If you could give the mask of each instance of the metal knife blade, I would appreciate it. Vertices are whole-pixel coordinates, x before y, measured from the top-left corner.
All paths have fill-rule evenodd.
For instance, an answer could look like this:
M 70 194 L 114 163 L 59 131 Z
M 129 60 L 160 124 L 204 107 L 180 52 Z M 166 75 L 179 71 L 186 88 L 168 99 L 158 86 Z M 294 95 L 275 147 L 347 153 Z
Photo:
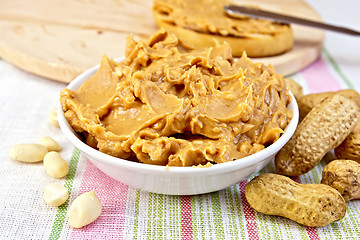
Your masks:
M 347 28 L 314 21 L 277 13 L 273 12 L 266 11 L 261 9 L 243 6 L 227 5 L 223 7 L 225 11 L 230 17 L 237 18 L 241 17 L 240 15 L 253 17 L 256 18 L 263 18 L 272 20 L 277 21 L 283 23 L 291 23 L 327 30 L 333 31 L 341 33 L 348 34 L 355 36 L 360 36 L 360 32 Z

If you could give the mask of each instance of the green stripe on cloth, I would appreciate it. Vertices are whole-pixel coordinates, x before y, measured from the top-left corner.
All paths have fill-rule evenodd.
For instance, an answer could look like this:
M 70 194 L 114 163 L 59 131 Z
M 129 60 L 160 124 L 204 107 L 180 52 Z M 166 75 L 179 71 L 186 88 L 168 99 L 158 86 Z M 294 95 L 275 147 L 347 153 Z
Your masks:
M 52 228 L 49 238 L 50 239 L 59 239 L 60 235 L 61 234 L 66 215 L 69 202 L 69 198 L 64 204 L 58 207 L 58 209 Z M 67 189 L 70 194 L 71 192 L 74 178 L 78 164 L 79 157 L 80 155 L 80 151 L 76 148 L 75 148 L 71 157 L 69 165 L 69 172 L 65 180 L 65 184 L 64 185 Z
M 244 239 L 246 235 L 245 230 L 245 224 L 242 220 L 245 218 L 241 210 L 241 200 L 239 188 L 239 186 L 238 184 L 234 186 L 235 198 L 235 203 L 236 211 L 238 215 L 240 228 L 241 235 L 241 239 Z
M 234 239 L 239 239 L 237 227 L 236 221 L 237 222 L 238 215 L 235 211 L 234 196 L 234 187 L 230 187 L 224 190 L 224 195 L 226 203 L 227 211 L 227 216 L 229 219 L 229 229 L 233 240 Z M 235 192 L 236 194 L 238 193 L 236 192 Z
M 331 229 L 331 231 L 328 231 L 338 237 L 341 237 L 340 229 L 339 228 L 338 223 L 332 223 L 331 225 L 330 223 Z M 353 221 L 357 221 L 357 219 L 355 220 L 354 218 Z
M 358 239 L 358 238 L 360 235 L 359 227 L 355 227 L 354 224 L 358 225 L 360 224 L 355 224 L 359 222 L 358 217 L 358 208 L 355 203 L 356 202 L 351 201 L 347 203 L 347 212 L 345 218 L 347 220 L 347 227 L 344 228 L 350 229 L 355 232 L 353 236 L 354 236 L 354 239 Z M 335 225 L 334 227 L 337 227 L 334 229 L 338 230 L 336 232 L 336 236 L 338 237 L 342 236 L 341 235 L 338 225 L 332 224 L 332 226 Z M 342 229 L 344 229 L 343 227 Z
M 294 235 L 294 229 L 292 229 L 290 224 L 294 223 L 293 221 L 286 218 L 282 218 L 283 222 L 282 226 L 284 227 L 285 233 L 282 234 L 286 236 L 290 239 L 295 239 L 296 237 Z M 306 232 L 304 228 L 300 225 L 298 225 L 298 234 L 300 235 L 301 239 L 305 240 L 308 239 L 307 233 Z M 281 240 L 281 237 L 280 238 Z
M 134 224 L 133 222 L 134 226 L 134 230 L 133 228 L 134 234 L 134 239 L 137 239 L 138 225 L 139 210 L 140 194 L 140 190 L 137 190 L 136 195 L 135 205 L 135 209 Z
M 241 220 L 245 217 L 244 216 L 241 209 L 241 201 L 239 189 L 238 184 L 232 187 L 235 194 L 234 197 L 234 202 L 238 216 L 240 229 L 241 237 L 240 239 L 244 239 L 246 236 L 244 222 Z
M 148 207 L 147 216 L 148 216 L 146 236 L 147 239 L 181 239 L 182 234 L 181 229 L 181 203 L 180 196 L 174 196 L 159 194 L 152 193 L 148 193 L 149 198 L 147 203 Z M 133 239 L 144 238 L 144 236 L 140 235 L 134 235 Z M 140 209 L 140 207 L 136 205 L 136 209 Z M 140 226 L 136 228 L 144 227 L 145 226 Z M 141 194 L 140 197 L 141 200 Z
M 258 231 L 259 237 L 260 239 L 264 239 L 268 237 L 270 238 L 275 237 L 275 239 L 281 239 L 278 233 L 278 228 L 280 228 L 280 226 L 279 225 L 275 223 L 274 217 L 266 215 L 254 210 L 255 219 L 257 224 Z
M 225 239 L 224 232 L 224 227 L 222 219 L 221 205 L 220 201 L 219 192 L 210 193 L 213 212 L 213 216 L 215 227 L 215 233 L 216 239 Z
M 350 80 L 348 79 L 342 71 L 337 63 L 326 48 L 323 48 L 323 51 L 329 62 L 330 62 L 337 73 L 344 81 L 349 88 L 354 89 L 354 87 Z
M 193 238 L 196 239 L 204 239 L 205 235 L 205 231 L 204 227 L 205 223 L 204 218 L 204 211 L 202 199 L 199 195 L 195 196 L 192 196 L 191 198 L 192 212 L 192 218 Z
M 193 237 L 194 239 L 198 239 L 198 230 L 197 226 L 198 220 L 199 222 L 196 212 L 197 214 L 197 205 L 196 205 L 198 201 L 196 201 L 196 196 L 191 196 L 191 204 L 192 220 L 192 225 Z
M 156 194 L 152 193 L 149 193 L 149 200 L 148 205 L 149 203 L 148 212 L 148 216 L 150 220 L 148 223 L 147 235 L 147 239 L 156 239 L 156 235 L 154 232 L 154 226 L 156 223 L 157 216 L 156 209 L 155 209 L 157 205 L 156 200 Z M 156 226 L 155 227 L 156 229 Z
M 167 205 L 168 207 L 167 211 L 166 211 L 169 217 L 169 221 L 167 225 L 172 226 L 170 233 L 170 237 L 167 238 L 170 239 L 183 239 L 182 234 L 182 225 L 181 206 L 181 197 L 179 196 L 167 196 L 169 197 L 169 201 Z
M 164 199 L 164 195 L 161 194 L 149 193 L 149 202 L 148 215 L 150 219 L 148 223 L 147 235 L 147 239 L 163 239 L 165 238 L 164 233 L 164 227 L 163 222 L 167 220 L 164 216 L 164 206 L 165 208 Z
M 157 213 L 158 218 L 157 225 L 157 232 L 156 234 L 157 238 L 162 239 L 164 239 L 163 233 L 164 233 L 163 229 L 164 229 L 164 209 L 164 195 L 160 194 L 157 194 L 157 203 L 159 207 Z
M 213 216 L 214 211 L 213 211 L 211 203 L 211 194 L 205 194 L 207 195 L 202 195 L 202 197 L 200 197 L 200 201 L 206 200 L 205 201 L 204 207 L 205 209 L 205 215 L 206 219 L 205 223 L 203 223 L 205 229 L 207 230 L 202 237 L 207 237 L 206 233 L 208 233 L 208 238 L 213 239 L 214 239 L 213 234 L 212 227 L 211 223 L 214 223 L 215 222 Z M 207 227 L 208 229 L 205 228 Z

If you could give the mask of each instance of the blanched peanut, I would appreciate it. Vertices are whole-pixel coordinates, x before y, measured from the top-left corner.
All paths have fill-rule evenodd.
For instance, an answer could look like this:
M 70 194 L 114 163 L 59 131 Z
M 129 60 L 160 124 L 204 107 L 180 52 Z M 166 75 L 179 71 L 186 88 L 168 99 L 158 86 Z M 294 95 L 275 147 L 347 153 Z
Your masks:
M 65 203 L 69 196 L 68 190 L 62 185 L 53 183 L 55 184 L 50 184 L 45 187 L 44 192 L 44 198 L 45 202 L 52 206 L 56 206 L 55 207 L 62 205 L 64 203 Z
M 71 205 L 69 211 L 69 222 L 70 226 L 76 228 L 80 228 L 89 224 L 95 221 L 100 215 L 102 210 L 102 206 L 100 201 L 99 200 L 96 196 L 94 191 L 90 191 L 82 194 L 75 199 Z
M 44 157 L 48 152 L 47 148 L 39 144 L 16 144 L 11 148 L 9 152 L 9 156 L 13 159 L 17 161 L 32 163 L 41 161 L 45 158 Z
M 45 146 L 48 150 L 49 151 L 61 151 L 62 149 L 62 147 L 53 139 L 51 137 L 45 136 L 46 137 L 41 137 L 39 140 L 39 144 Z
M 52 109 L 48 116 L 48 122 L 52 125 L 56 127 L 60 127 L 59 126 L 57 115 L 57 109 L 53 109 L 53 111 Z
M 47 173 L 49 175 L 52 177 L 57 178 L 61 178 L 67 175 L 69 170 L 69 166 L 67 162 L 61 157 L 59 153 L 53 151 L 48 153 L 47 153 L 44 158 L 44 166 Z

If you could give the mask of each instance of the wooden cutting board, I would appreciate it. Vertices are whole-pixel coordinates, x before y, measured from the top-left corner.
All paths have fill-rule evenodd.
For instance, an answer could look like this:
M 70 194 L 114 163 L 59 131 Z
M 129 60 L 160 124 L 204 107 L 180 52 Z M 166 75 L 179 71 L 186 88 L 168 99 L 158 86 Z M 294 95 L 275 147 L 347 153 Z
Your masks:
M 127 37 L 131 32 L 135 38 L 140 39 L 152 34 L 158 29 L 152 15 L 152 9 L 153 1 L 127 0 L 34 0 L 30 1 L 16 0 L 1 0 L 0 5 L 0 51 L 0 56 L 9 62 L 27 71 L 47 78 L 64 82 L 69 82 L 86 69 L 98 64 L 103 54 L 116 58 L 123 56 Z M 317 58 L 321 50 L 324 37 L 323 31 L 297 26 L 293 26 L 295 42 L 293 49 L 282 55 L 271 57 L 253 59 L 268 64 L 273 64 L 279 73 L 287 75 L 295 72 L 307 66 Z M 238 4 L 245 4 L 256 5 L 266 9 L 320 21 L 319 15 L 311 7 L 301 0 L 274 0 L 270 2 L 266 0 L 233 0 Z

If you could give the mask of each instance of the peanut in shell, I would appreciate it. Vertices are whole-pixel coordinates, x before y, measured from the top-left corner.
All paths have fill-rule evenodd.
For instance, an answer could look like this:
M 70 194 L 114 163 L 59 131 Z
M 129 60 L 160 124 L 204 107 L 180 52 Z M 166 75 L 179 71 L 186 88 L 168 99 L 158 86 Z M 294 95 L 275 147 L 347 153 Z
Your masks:
M 292 137 L 278 153 L 275 158 L 275 165 L 277 173 L 290 176 L 299 176 L 309 171 L 315 167 L 327 152 L 335 148 L 342 143 L 347 136 L 352 132 L 360 117 L 359 109 L 354 101 L 339 94 L 336 94 L 327 98 L 321 103 L 314 107 L 299 125 Z
M 311 227 L 319 227 L 328 225 L 335 221 L 341 220 L 346 215 L 346 205 L 345 201 L 339 192 L 327 185 L 323 184 L 301 184 L 294 181 L 287 177 L 276 174 L 268 173 L 256 177 L 247 184 L 245 188 L 245 196 L 251 207 L 260 212 L 269 215 L 281 216 L 292 220 L 300 224 Z
M 303 90 L 302 86 L 295 81 L 295 80 L 288 78 L 286 78 L 286 84 L 288 88 L 294 96 L 298 103 L 301 98 L 302 98 L 304 94 L 303 95 Z
M 336 94 L 340 94 L 345 97 L 349 98 L 356 102 L 359 108 L 360 106 L 360 94 L 356 91 L 352 89 L 344 89 L 338 91 L 309 94 L 303 96 L 298 100 L 299 112 L 299 119 L 302 120 L 311 110 L 313 108 L 318 104 L 322 102 L 324 99 L 332 96 Z
M 353 160 L 359 163 L 360 163 L 360 120 L 352 132 L 350 134 L 339 146 L 335 148 L 335 154 L 338 159 L 348 159 Z
M 339 191 L 345 200 L 348 201 L 356 199 L 360 199 L 360 163 L 350 160 L 345 160 L 339 159 L 341 160 L 335 160 L 326 165 L 323 170 L 321 183 L 328 185 Z

